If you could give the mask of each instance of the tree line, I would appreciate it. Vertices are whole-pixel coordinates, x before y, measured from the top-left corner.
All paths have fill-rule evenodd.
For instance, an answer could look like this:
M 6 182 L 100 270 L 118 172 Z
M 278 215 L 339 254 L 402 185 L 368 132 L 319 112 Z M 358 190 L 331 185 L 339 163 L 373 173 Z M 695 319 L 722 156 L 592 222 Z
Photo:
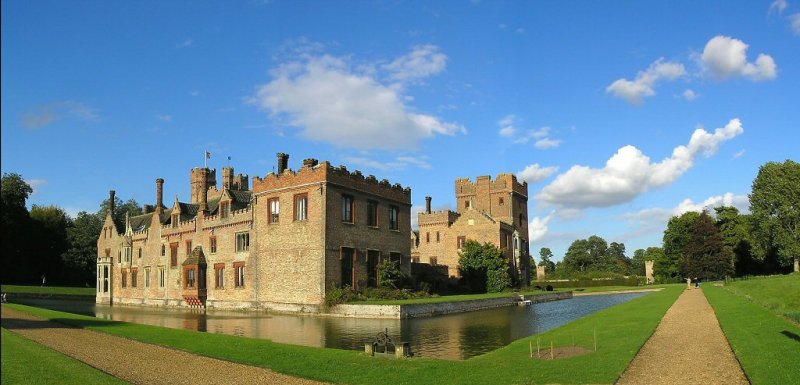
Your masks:
M 645 261 L 654 260 L 654 275 L 657 282 L 675 282 L 687 278 L 718 279 L 723 277 L 782 273 L 791 272 L 800 257 L 800 164 L 791 160 L 782 163 L 769 162 L 761 166 L 749 194 L 750 214 L 744 214 L 734 207 L 715 207 L 713 211 L 689 212 L 671 218 L 663 235 L 662 245 L 634 251 L 632 259 L 625 256 L 625 244 L 613 242 L 609 244 L 597 235 L 574 241 L 569 247 L 562 261 L 553 263 L 551 249 L 541 248 L 539 266 L 546 266 L 549 278 L 569 278 L 632 275 L 643 276 L 645 272 Z
M 25 203 L 33 192 L 31 186 L 18 173 L 4 173 L 2 177 L 0 208 L 0 236 L 2 236 L 2 272 L 0 272 L 0 281 L 6 284 L 36 284 L 95 287 L 97 242 L 103 223 L 110 208 L 110 200 L 106 199 L 101 203 L 98 211 L 94 213 L 82 211 L 73 218 L 67 214 L 63 208 L 53 205 L 46 206 L 32 205 L 29 211 Z M 124 223 L 125 214 L 129 212 L 131 216 L 142 214 L 142 207 L 133 199 L 124 202 L 117 196 L 115 202 L 114 218 L 117 223 Z

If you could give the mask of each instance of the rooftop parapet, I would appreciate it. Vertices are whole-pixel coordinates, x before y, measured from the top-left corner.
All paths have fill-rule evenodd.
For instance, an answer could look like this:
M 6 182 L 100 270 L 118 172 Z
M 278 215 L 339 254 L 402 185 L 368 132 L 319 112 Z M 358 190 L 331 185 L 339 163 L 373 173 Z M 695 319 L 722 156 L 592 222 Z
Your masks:
M 515 174 L 505 173 L 500 173 L 493 181 L 489 175 L 478 176 L 474 182 L 469 178 L 457 178 L 455 182 L 456 197 L 460 196 L 477 194 L 479 189 L 488 188 L 490 192 L 512 191 L 528 198 L 528 187 L 527 182 L 523 181 L 522 183 L 518 182 Z
M 441 211 L 433 211 L 429 213 L 423 212 L 418 213 L 418 224 L 421 226 L 438 224 L 442 224 L 451 225 L 460 215 L 460 214 L 451 210 L 443 210 Z

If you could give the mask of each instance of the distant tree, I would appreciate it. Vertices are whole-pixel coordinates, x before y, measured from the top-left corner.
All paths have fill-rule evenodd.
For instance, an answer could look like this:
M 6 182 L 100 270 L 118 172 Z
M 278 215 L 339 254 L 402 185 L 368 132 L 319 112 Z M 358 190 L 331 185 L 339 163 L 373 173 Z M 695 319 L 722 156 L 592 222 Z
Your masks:
M 691 277 L 699 277 L 705 279 L 717 279 L 733 274 L 732 255 L 730 250 L 725 247 L 722 235 L 709 215 L 704 211 L 689 227 L 689 235 L 684 245 L 684 257 L 681 264 L 681 271 L 684 276 Z
M 115 198 L 115 208 L 113 218 L 116 223 L 124 223 L 126 214 L 127 212 L 131 216 L 135 216 L 143 214 L 143 208 L 136 200 L 132 198 L 124 202 L 117 195 Z M 101 204 L 100 209 L 97 214 L 101 221 L 104 221 L 110 208 L 110 199 L 106 198 Z
M 630 267 L 631 261 L 625 254 L 625 247 L 624 243 L 610 242 L 608 249 L 607 262 L 611 271 L 623 274 L 628 274 Z
M 563 260 L 564 267 L 567 273 L 580 273 L 592 271 L 611 272 L 615 270 L 615 264 L 608 255 L 608 246 L 605 240 L 598 236 L 594 235 L 586 239 L 581 239 L 573 241 L 567 251 Z
M 680 275 L 677 269 L 677 266 L 674 267 L 675 269 L 674 273 L 669 269 L 673 267 L 671 263 L 667 258 L 662 247 L 648 247 L 645 251 L 644 261 L 654 261 L 653 272 L 654 278 L 659 281 L 672 277 L 679 277 Z
M 686 245 L 690 238 L 692 225 L 700 217 L 700 213 L 694 212 L 687 212 L 679 216 L 672 217 L 669 221 L 663 237 L 663 247 L 665 258 L 656 261 L 655 266 L 655 274 L 663 278 L 671 278 L 686 277 L 681 270 L 686 250 Z
M 68 248 L 67 229 L 72 226 L 72 222 L 63 209 L 56 206 L 45 206 L 33 205 L 30 212 L 30 216 L 34 223 L 33 233 L 36 239 L 32 250 L 30 263 L 37 274 L 46 276 L 49 283 L 69 284 L 64 267 L 62 256 Z
M 462 279 L 469 288 L 471 292 L 499 292 L 507 288 L 511 287 L 511 280 L 508 270 L 509 268 L 502 251 L 494 245 L 490 243 L 481 244 L 473 240 L 467 240 L 459 254 L 459 263 Z
M 549 273 L 553 273 L 556 267 L 555 263 L 552 261 L 553 255 L 552 251 L 548 248 L 545 247 L 541 248 L 539 253 L 540 257 L 540 261 L 538 266 L 542 266 L 546 267 L 546 271 Z
M 752 191 L 749 196 L 750 202 L 750 210 L 753 216 L 753 231 L 756 255 L 763 259 L 774 253 L 779 266 L 787 268 L 794 263 L 796 270 L 800 261 L 800 164 L 791 160 L 787 160 L 783 163 L 769 162 L 761 166 L 752 186 Z
M 644 276 L 646 272 L 645 271 L 646 251 L 645 249 L 638 249 L 634 251 L 634 254 L 631 260 L 630 269 L 630 274 L 640 276 Z
M 63 257 L 66 266 L 71 273 L 71 280 L 76 283 L 85 283 L 92 282 L 96 273 L 97 245 L 97 240 L 102 228 L 102 222 L 97 215 L 81 211 L 73 221 L 73 226 L 67 229 L 67 239 L 69 246 Z

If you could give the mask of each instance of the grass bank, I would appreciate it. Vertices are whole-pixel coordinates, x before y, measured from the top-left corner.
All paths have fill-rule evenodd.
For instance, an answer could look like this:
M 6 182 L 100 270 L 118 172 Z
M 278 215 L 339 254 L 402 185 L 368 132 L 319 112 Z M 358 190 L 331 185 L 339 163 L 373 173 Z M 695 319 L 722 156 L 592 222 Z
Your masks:
M 267 368 L 290 375 L 330 382 L 352 384 L 371 384 L 388 381 L 394 384 L 434 385 L 474 383 L 518 384 L 559 383 L 566 384 L 589 383 L 614 383 L 653 332 L 666 311 L 682 292 L 682 287 L 677 285 L 604 310 L 543 334 L 522 339 L 495 351 L 464 361 L 452 361 L 420 358 L 400 360 L 367 357 L 358 352 L 281 344 L 265 340 L 117 322 L 14 304 L 6 305 L 52 320 L 155 344 L 171 347 L 206 356 Z M 551 340 L 556 347 L 575 345 L 593 350 L 596 332 L 598 351 L 587 355 L 550 361 L 530 358 L 529 343 L 536 344 L 537 338 L 543 346 L 549 346 Z M 465 343 L 454 336 L 448 343 Z
M 743 297 L 780 315 L 788 318 L 796 323 L 800 324 L 800 275 L 795 274 L 793 275 L 762 277 L 755 277 L 743 280 L 730 281 L 726 283 L 725 289 L 739 296 Z
M 800 327 L 757 304 L 724 289 L 710 285 L 703 285 L 703 291 L 714 309 L 721 326 L 733 350 L 752 384 L 800 384 L 800 370 L 797 365 L 800 361 Z M 797 292 L 786 294 L 798 296 Z
M 68 356 L 11 332 L 3 327 L 2 332 L 1 356 L 2 366 L 2 384 L 73 384 L 77 385 L 90 384 L 126 384 L 128 383 L 109 375 Z
M 8 293 L 42 294 L 80 295 L 93 296 L 95 295 L 95 288 L 67 287 L 34 286 L 8 285 L 0 285 L 0 291 Z

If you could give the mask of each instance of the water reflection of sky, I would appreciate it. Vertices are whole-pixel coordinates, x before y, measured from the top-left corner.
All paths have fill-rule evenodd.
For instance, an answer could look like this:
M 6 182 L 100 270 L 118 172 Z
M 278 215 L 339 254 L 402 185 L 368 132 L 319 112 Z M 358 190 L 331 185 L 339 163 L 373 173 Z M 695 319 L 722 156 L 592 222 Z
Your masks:
M 85 303 L 50 300 L 27 300 L 32 305 L 75 313 L 91 315 L 105 319 L 183 329 L 267 339 L 277 342 L 309 346 L 359 350 L 379 332 L 387 330 L 396 342 L 410 342 L 414 355 L 450 359 L 465 359 L 500 348 L 518 339 L 552 329 L 592 313 L 647 294 L 643 293 L 618 294 L 578 297 L 566 300 L 542 303 L 524 307 L 508 307 L 419 319 L 395 320 L 362 319 L 270 314 L 258 312 L 212 311 L 205 313 L 199 310 L 148 308 L 117 306 L 111 307 Z

